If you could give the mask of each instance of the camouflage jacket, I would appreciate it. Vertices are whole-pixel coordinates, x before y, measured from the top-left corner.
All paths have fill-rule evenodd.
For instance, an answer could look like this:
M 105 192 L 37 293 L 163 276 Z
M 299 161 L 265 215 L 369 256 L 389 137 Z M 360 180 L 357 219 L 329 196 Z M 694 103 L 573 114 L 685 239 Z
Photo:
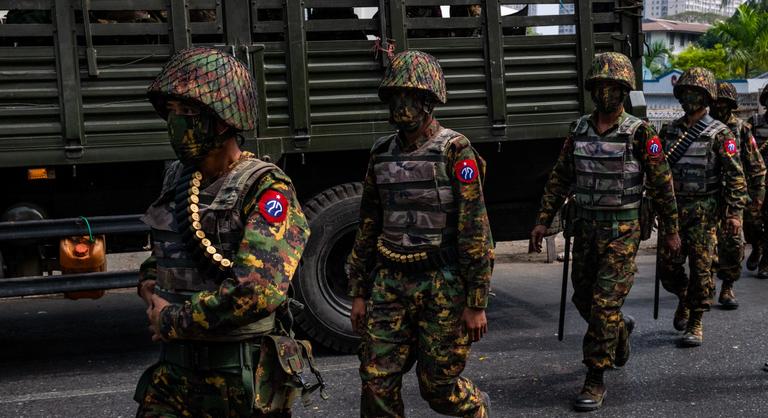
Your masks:
M 739 146 L 742 166 L 747 184 L 749 198 L 753 201 L 763 202 L 765 197 L 766 188 L 765 184 L 766 168 L 763 158 L 760 153 L 755 139 L 751 132 L 751 126 L 746 122 L 732 114 L 726 124 L 735 136 Z
M 651 126 L 644 122 L 636 131 L 632 141 L 632 148 L 635 158 L 641 162 L 643 171 L 645 175 L 645 190 L 654 202 L 654 207 L 660 217 L 663 233 L 668 234 L 678 232 L 678 217 L 671 172 L 663 153 L 659 152 L 653 156 L 649 152 L 650 145 L 659 140 Z M 549 227 L 555 215 L 570 193 L 576 179 L 576 175 L 573 152 L 574 148 L 573 124 L 565 140 L 559 157 L 545 187 L 537 223 Z M 623 113 L 609 130 L 601 135 L 606 135 L 619 127 L 629 114 Z M 597 131 L 596 126 L 596 112 L 587 119 L 593 130 Z
M 285 301 L 291 279 L 297 268 L 305 245 L 311 232 L 291 185 L 281 179 L 282 174 L 273 172 L 265 175 L 258 181 L 247 195 L 243 211 L 246 222 L 240 246 L 233 261 L 234 278 L 224 279 L 216 291 L 202 291 L 194 294 L 188 303 L 168 305 L 162 312 L 161 332 L 165 338 L 173 339 L 204 338 L 207 333 L 237 328 L 266 317 Z M 284 219 L 269 219 L 269 214 L 265 214 L 260 205 L 262 198 L 276 192 L 282 194 L 290 204 Z M 156 269 L 155 258 L 151 256 L 140 267 L 141 280 L 155 279 Z
M 457 197 L 458 217 L 458 235 L 457 239 L 459 274 L 465 285 L 467 297 L 467 306 L 478 308 L 487 307 L 494 256 L 493 244 L 480 181 L 466 182 L 459 181 L 455 176 L 451 176 L 452 186 Z M 372 157 L 369 162 L 364 184 L 360 213 L 360 224 L 352 251 L 348 260 L 348 294 L 353 297 L 367 297 L 372 284 L 371 274 L 377 259 L 376 241 L 382 230 L 382 214 L 379 191 L 376 183 Z M 458 141 L 454 140 L 444 153 L 450 169 L 459 162 L 466 160 L 476 161 L 475 152 L 465 137 L 461 137 Z M 433 138 L 434 135 L 426 134 L 413 143 L 403 147 L 403 151 L 415 150 Z M 439 125 L 436 120 L 426 131 L 431 134 L 437 132 Z M 402 138 L 398 136 L 397 141 L 402 147 Z
M 737 147 L 735 153 L 729 153 L 726 149 L 726 143 L 730 140 L 737 141 L 730 129 L 724 129 L 717 133 L 712 144 L 712 151 L 717 159 L 717 163 L 720 167 L 720 176 L 723 187 L 720 195 L 722 213 L 725 218 L 741 218 L 747 199 L 747 186 Z M 662 127 L 662 141 L 665 150 L 669 148 L 668 140 L 666 132 L 679 130 L 687 132 L 686 117 L 684 116 Z

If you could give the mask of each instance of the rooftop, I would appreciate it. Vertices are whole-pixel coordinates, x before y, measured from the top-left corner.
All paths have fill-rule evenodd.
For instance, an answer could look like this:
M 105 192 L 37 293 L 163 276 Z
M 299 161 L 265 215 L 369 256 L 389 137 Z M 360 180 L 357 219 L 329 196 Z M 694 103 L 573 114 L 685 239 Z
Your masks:
M 647 18 L 649 19 L 643 19 L 642 28 L 642 32 L 672 32 L 693 33 L 702 34 L 711 28 L 711 25 L 702 23 L 690 23 L 660 19 Z

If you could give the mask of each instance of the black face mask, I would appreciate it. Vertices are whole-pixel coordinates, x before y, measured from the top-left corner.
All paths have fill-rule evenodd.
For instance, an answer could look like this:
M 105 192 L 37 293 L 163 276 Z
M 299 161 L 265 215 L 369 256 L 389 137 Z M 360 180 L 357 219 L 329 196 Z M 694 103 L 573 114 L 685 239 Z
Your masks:
M 606 84 L 604 85 L 598 85 L 594 87 L 591 93 L 591 96 L 597 110 L 601 113 L 611 114 L 619 110 L 623 104 L 628 93 L 625 88 L 614 84 Z
M 708 106 L 709 102 L 705 94 L 697 89 L 689 88 L 684 88 L 680 94 L 679 101 L 683 109 L 688 116 Z

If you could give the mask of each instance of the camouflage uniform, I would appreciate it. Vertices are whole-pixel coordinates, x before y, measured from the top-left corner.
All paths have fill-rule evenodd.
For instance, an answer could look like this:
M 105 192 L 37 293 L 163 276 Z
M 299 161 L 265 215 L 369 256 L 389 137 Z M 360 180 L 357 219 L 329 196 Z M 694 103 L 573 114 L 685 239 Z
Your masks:
M 749 211 L 745 214 L 745 221 L 749 218 L 755 219 L 753 228 L 751 228 L 750 235 L 753 235 L 754 242 L 761 247 L 763 255 L 759 264 L 759 268 L 758 277 L 763 279 L 768 278 L 768 231 L 765 226 L 765 221 L 767 216 L 766 212 L 767 206 L 764 205 L 758 214 L 754 214 Z M 765 113 L 752 116 L 749 120 L 750 129 L 759 151 L 764 161 L 768 158 L 768 118 Z M 768 105 L 768 85 L 762 91 L 759 98 L 759 102 L 764 106 Z M 749 231 L 745 227 L 745 235 Z M 751 237 L 746 237 L 749 243 Z
M 766 168 L 750 130 L 749 124 L 734 115 L 732 111 L 738 108 L 737 95 L 735 88 L 731 83 L 720 81 L 718 85 L 718 100 L 727 103 L 730 110 L 722 115 L 718 114 L 716 118 L 728 126 L 739 146 L 740 159 L 747 184 L 748 194 L 751 204 L 744 210 L 744 234 L 746 241 L 754 246 L 758 245 L 761 232 L 760 212 L 759 208 L 765 197 L 765 180 Z M 718 277 L 726 282 L 734 282 L 741 277 L 741 265 L 744 255 L 744 245 L 740 235 L 725 234 L 722 228 L 718 228 L 718 252 L 717 273 Z M 731 283 L 725 283 L 729 287 Z
M 672 165 L 672 170 L 679 213 L 682 245 L 681 257 L 673 257 L 664 249 L 660 250 L 659 272 L 661 281 L 665 289 L 678 296 L 680 302 L 675 318 L 676 328 L 680 329 L 685 325 L 686 333 L 681 341 L 685 345 L 700 345 L 702 332 L 701 321 L 702 313 L 710 308 L 714 293 L 712 265 L 717 240 L 716 233 L 717 227 L 723 217 L 740 219 L 746 199 L 747 186 L 738 156 L 739 148 L 731 131 L 723 124 L 706 114 L 693 128 L 700 124 L 703 130 L 685 151 L 679 161 Z M 683 88 L 700 91 L 711 104 L 717 94 L 714 76 L 706 69 L 695 67 L 686 71 L 675 86 L 675 96 L 679 98 L 684 94 Z M 689 129 L 686 124 L 688 117 L 683 117 L 662 128 L 662 140 L 668 156 L 677 151 L 677 145 Z M 686 256 L 689 260 L 690 274 L 686 276 L 684 264 Z M 677 322 L 684 321 L 690 311 L 691 316 L 686 325 Z
M 493 248 L 480 179 L 483 163 L 466 138 L 433 120 L 422 135 L 412 143 L 406 143 L 400 132 L 381 139 L 373 146 L 364 185 L 359 228 L 353 250 L 348 260 L 349 296 L 367 298 L 367 316 L 360 353 L 362 386 L 361 417 L 404 416 L 404 407 L 400 394 L 402 377 L 415 363 L 422 396 L 435 411 L 445 415 L 475 417 L 487 417 L 479 388 L 461 375 L 470 351 L 470 342 L 460 318 L 465 307 L 483 308 L 487 306 L 493 259 Z M 386 98 L 388 88 L 406 87 L 431 92 L 433 100 L 444 104 L 446 97 L 442 71 L 434 58 L 418 51 L 407 51 L 394 57 L 380 88 L 382 99 Z
M 664 222 L 663 233 L 671 234 L 677 232 L 677 216 L 670 171 L 652 126 L 626 113 L 622 113 L 611 128 L 601 134 L 596 133 L 596 114 L 582 117 L 572 125 L 559 157 L 545 187 L 537 223 L 549 227 L 558 210 L 572 190 L 576 189 L 576 218 L 574 222 L 574 237 L 572 279 L 574 290 L 572 299 L 580 314 L 589 324 L 583 343 L 584 362 L 589 368 L 602 369 L 613 367 L 620 333 L 624 330 L 621 308 L 632 286 L 636 269 L 635 258 L 640 240 L 639 205 L 642 188 L 642 175 L 646 175 L 646 190 Z M 639 184 L 607 184 L 605 188 L 615 190 L 594 190 L 601 186 L 594 181 L 593 174 L 615 172 L 617 167 L 604 156 L 594 156 L 602 149 L 607 149 L 606 144 L 611 144 L 628 165 L 623 167 L 625 177 L 633 164 L 637 171 L 634 177 L 639 179 Z M 608 53 L 598 57 L 595 65 L 607 65 L 605 69 L 592 67 L 593 81 L 602 78 L 612 80 L 618 79 L 634 89 L 634 76 L 617 74 L 616 66 L 627 58 L 615 53 Z M 603 164 L 588 163 L 589 156 L 603 158 Z M 579 195 L 595 195 L 591 204 L 588 198 Z M 592 145 L 599 142 L 604 146 Z
M 588 370 L 583 388 L 572 404 L 576 411 L 592 411 L 601 407 L 606 393 L 602 372 L 607 368 L 624 365 L 629 357 L 629 337 L 635 322 L 622 314 L 621 309 L 634 281 L 636 270 L 635 258 L 639 246 L 641 234 L 639 214 L 644 189 L 653 201 L 663 223 L 661 233 L 672 234 L 677 232 L 677 216 L 670 170 L 663 154 L 660 141 L 649 124 L 622 111 L 611 127 L 598 134 L 598 117 L 620 111 L 626 94 L 635 87 L 633 65 L 625 55 L 611 52 L 600 54 L 593 60 L 585 86 L 591 93 L 598 110 L 591 115 L 585 115 L 573 123 L 554 168 L 544 189 L 537 224 L 549 227 L 559 209 L 570 195 L 574 205 L 572 224 L 574 237 L 572 275 L 574 291 L 572 301 L 588 325 L 583 341 L 583 361 Z
M 167 170 L 161 195 L 150 207 L 143 219 L 151 228 L 154 243 L 152 256 L 141 266 L 141 280 L 156 280 L 155 293 L 172 303 L 161 311 L 160 331 L 164 341 L 160 361 L 145 372 L 138 385 L 135 398 L 140 404 L 137 417 L 193 416 L 207 417 L 262 416 L 290 416 L 290 410 L 268 410 L 265 400 L 272 396 L 270 385 L 253 385 L 272 371 L 259 368 L 254 363 L 255 338 L 274 329 L 274 310 L 283 303 L 309 234 L 309 229 L 289 178 L 276 167 L 256 159 L 245 151 L 228 171 L 216 178 L 205 178 L 198 172 L 191 174 L 195 167 L 174 163 Z M 247 69 L 232 57 L 211 48 L 191 48 L 175 55 L 149 88 L 150 99 L 162 117 L 169 117 L 164 103 L 167 98 L 183 98 L 199 104 L 236 131 L 254 129 L 256 104 Z

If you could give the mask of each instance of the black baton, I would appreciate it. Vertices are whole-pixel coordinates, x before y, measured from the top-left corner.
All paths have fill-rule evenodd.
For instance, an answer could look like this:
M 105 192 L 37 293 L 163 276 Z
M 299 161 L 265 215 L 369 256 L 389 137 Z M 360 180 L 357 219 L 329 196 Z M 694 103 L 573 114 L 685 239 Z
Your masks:
M 565 248 L 563 270 L 563 275 L 561 292 L 560 305 L 558 329 L 558 340 L 562 341 L 564 337 L 564 326 L 566 302 L 567 291 L 569 272 L 569 268 L 571 244 L 571 239 L 567 232 L 564 233 L 565 243 Z

